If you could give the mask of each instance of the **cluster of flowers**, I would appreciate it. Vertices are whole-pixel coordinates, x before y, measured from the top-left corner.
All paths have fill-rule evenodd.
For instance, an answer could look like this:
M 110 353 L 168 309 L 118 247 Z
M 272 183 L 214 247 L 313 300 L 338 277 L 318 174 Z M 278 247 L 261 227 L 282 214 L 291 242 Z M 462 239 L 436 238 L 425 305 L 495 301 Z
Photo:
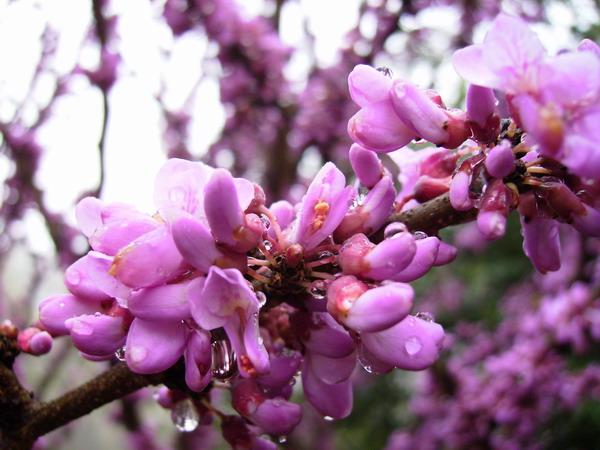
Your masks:
M 275 435 L 288 435 L 300 420 L 300 406 L 289 402 L 296 373 L 301 369 L 304 394 L 322 415 L 341 419 L 349 414 L 353 404 L 350 378 L 358 359 L 369 372 L 384 373 L 396 368 L 419 371 L 436 362 L 445 333 L 427 314 L 409 315 L 413 302 L 413 289 L 406 283 L 423 276 L 432 266 L 451 262 L 456 250 L 435 237 L 409 233 L 399 222 L 388 225 L 385 239 L 376 245 L 366 237 L 383 226 L 393 208 L 396 193 L 390 176 L 380 168 L 379 179 L 370 187 L 347 186 L 344 175 L 330 162 L 318 172 L 299 206 L 282 200 L 266 208 L 263 191 L 255 184 L 199 162 L 171 159 L 160 169 L 155 186 L 156 215 L 148 216 L 125 204 L 105 204 L 93 197 L 84 198 L 76 209 L 79 226 L 89 239 L 91 251 L 67 269 L 64 280 L 70 293 L 53 296 L 40 303 L 40 322 L 53 335 L 70 335 L 74 345 L 89 359 L 110 359 L 117 352 L 134 372 L 149 374 L 167 370 L 185 357 L 185 381 L 191 392 L 207 392 L 214 382 L 229 382 L 234 409 L 265 432 Z M 160 403 L 175 408 L 186 396 L 164 395 Z
M 358 361 L 370 373 L 386 373 L 393 369 L 422 370 L 436 362 L 445 333 L 427 312 L 411 315 L 413 292 L 408 283 L 421 277 L 434 266 L 452 262 L 457 250 L 433 236 L 409 232 L 403 223 L 387 223 L 391 214 L 449 192 L 451 204 L 458 210 L 478 208 L 477 226 L 484 237 L 494 239 L 503 236 L 507 213 L 518 206 L 522 216 L 526 252 L 541 273 L 560 267 L 558 232 L 556 219 L 569 223 L 584 234 L 599 235 L 598 176 L 594 164 L 584 165 L 576 150 L 594 159 L 592 122 L 599 110 L 598 74 L 600 66 L 598 46 L 586 41 L 577 52 L 548 58 L 540 53 L 536 39 L 521 20 L 500 14 L 482 46 L 471 46 L 455 54 L 454 61 L 459 73 L 474 84 L 469 88 L 467 111 L 446 108 L 438 94 L 403 80 L 391 80 L 385 72 L 359 65 L 349 75 L 350 96 L 361 108 L 347 126 L 354 141 L 349 158 L 358 181 L 349 187 L 343 174 L 333 163 L 327 163 L 315 177 L 299 205 L 280 200 L 266 207 L 264 190 L 244 178 L 234 178 L 229 171 L 179 159 L 170 159 L 158 174 L 155 185 L 156 215 L 149 216 L 126 204 L 106 204 L 88 197 L 77 206 L 78 225 L 89 240 L 91 251 L 67 269 L 64 282 L 70 293 L 43 300 L 39 310 L 42 328 L 54 335 L 70 335 L 74 345 L 89 359 L 122 358 L 133 371 L 146 374 L 163 372 L 183 359 L 187 392 L 161 391 L 158 402 L 185 416 L 175 420 L 186 431 L 214 414 L 221 415 L 223 435 L 233 446 L 273 446 L 259 434 L 288 435 L 301 420 L 300 406 L 289 401 L 298 370 L 306 398 L 324 417 L 345 418 L 352 409 L 351 375 Z M 441 148 L 414 153 L 406 148 L 398 158 L 403 186 L 400 193 L 375 152 L 390 152 L 422 138 Z M 242 418 L 223 414 L 210 403 L 210 390 L 218 382 L 230 388 L 232 405 Z M 498 90 L 512 118 L 502 121 L 493 88 Z M 587 83 L 576 96 L 565 94 L 573 80 Z M 384 226 L 382 241 L 373 237 Z
M 547 56 L 539 40 L 522 19 L 503 14 L 496 18 L 482 44 L 469 46 L 454 53 L 453 62 L 458 73 L 471 83 L 467 93 L 467 111 L 447 109 L 436 91 L 424 90 L 403 79 L 390 80 L 385 73 L 366 66 L 357 66 L 349 78 L 351 96 L 361 109 L 349 122 L 348 131 L 356 143 L 374 152 L 390 152 L 416 139 L 424 139 L 444 149 L 421 151 L 415 158 L 410 150 L 403 150 L 404 155 L 397 159 L 406 181 L 396 204 L 400 208 L 411 208 L 415 201 L 428 200 L 449 191 L 451 205 L 458 210 L 478 209 L 477 228 L 486 239 L 493 240 L 504 235 L 508 213 L 518 207 L 523 229 L 525 252 L 539 272 L 556 271 L 560 266 L 560 246 L 558 240 L 558 222 L 568 223 L 585 235 L 600 236 L 600 156 L 595 144 L 600 137 L 594 124 L 600 119 L 600 46 L 585 39 L 576 52 L 565 52 L 553 57 Z M 457 151 L 446 150 L 461 146 Z
M 562 224 L 563 251 L 571 253 L 559 271 L 536 277 L 515 287 L 500 303 L 504 321 L 494 331 L 486 331 L 480 323 L 461 323 L 454 328 L 455 353 L 437 366 L 437 370 L 424 373 L 410 407 L 419 419 L 413 428 L 399 431 L 391 437 L 386 448 L 396 450 L 412 448 L 416 446 L 462 448 L 481 446 L 488 448 L 546 448 L 561 427 L 561 414 L 576 416 L 575 411 L 591 399 L 595 402 L 600 396 L 600 368 L 594 355 L 600 338 L 600 328 L 597 259 L 591 267 L 581 266 L 581 261 L 593 254 L 597 255 L 598 248 L 588 248 L 585 255 L 582 236 L 568 225 Z M 583 368 L 576 360 L 591 359 Z M 583 276 L 587 281 L 579 281 Z

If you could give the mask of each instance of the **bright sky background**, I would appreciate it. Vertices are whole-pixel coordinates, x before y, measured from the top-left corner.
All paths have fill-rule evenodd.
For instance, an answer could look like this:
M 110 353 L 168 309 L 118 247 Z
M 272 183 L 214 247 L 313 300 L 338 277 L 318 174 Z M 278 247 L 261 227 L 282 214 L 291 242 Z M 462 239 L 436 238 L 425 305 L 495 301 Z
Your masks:
M 214 51 L 200 32 L 191 32 L 174 41 L 168 27 L 156 19 L 162 8 L 160 3 L 143 0 L 111 1 L 113 12 L 119 15 L 119 51 L 124 58 L 119 80 L 110 93 L 110 116 L 106 140 L 104 200 L 132 203 L 147 212 L 153 212 L 152 192 L 155 174 L 165 159 L 161 135 L 163 126 L 156 97 L 161 96 L 167 107 L 177 108 L 189 100 L 196 119 L 191 128 L 191 152 L 200 156 L 218 136 L 225 119 L 225 113 L 219 102 L 218 84 L 210 74 L 218 75 L 219 66 L 211 61 L 203 62 L 204 55 Z M 57 33 L 57 50 L 52 66 L 59 75 L 70 71 L 78 59 L 91 68 L 97 63 L 98 51 L 88 43 L 83 45 L 91 20 L 90 3 L 79 0 L 0 0 L 0 104 L 0 120 L 11 120 L 17 108 L 30 93 L 30 83 L 40 46 L 40 37 L 47 22 Z M 71 92 L 56 103 L 52 118 L 39 133 L 39 141 L 47 148 L 36 182 L 45 192 L 48 207 L 53 211 L 73 213 L 73 204 L 83 191 L 92 189 L 98 184 L 99 162 L 97 147 L 102 117 L 102 101 L 100 93 L 82 76 L 71 83 Z M 281 17 L 282 40 L 299 49 L 286 70 L 289 79 L 302 82 L 310 61 L 303 24 L 315 35 L 315 53 L 319 63 L 325 65 L 336 61 L 337 51 L 344 43 L 344 35 L 354 27 L 358 19 L 359 0 L 301 0 L 285 4 Z M 592 0 L 577 0 L 578 18 L 561 3 L 548 9 L 551 20 L 559 27 L 535 27 L 551 53 L 572 44 L 568 29 L 574 21 L 594 21 L 597 16 Z M 407 77 L 422 85 L 433 83 L 450 105 L 458 78 L 449 64 L 443 64 L 435 75 L 426 64 L 409 67 L 392 67 L 395 75 Z M 404 28 L 431 26 L 436 29 L 432 36 L 442 43 L 457 27 L 460 16 L 451 5 L 427 9 L 416 17 L 403 19 Z M 45 234 L 41 217 L 32 212 L 23 231 L 34 251 L 47 254 L 53 246 Z M 48 97 L 50 83 L 41 82 L 20 114 L 27 123 L 36 119 L 37 104 L 43 104 Z M 267 7 L 263 0 L 238 0 L 250 16 L 264 11 Z M 363 34 L 374 33 L 374 22 L 366 16 L 360 24 Z M 10 171 L 10 164 L 0 155 L 0 180 Z M 482 40 L 486 27 L 483 23 L 477 31 L 476 40 Z M 400 37 L 392 46 L 403 45 Z M 385 60 L 380 65 L 392 65 Z

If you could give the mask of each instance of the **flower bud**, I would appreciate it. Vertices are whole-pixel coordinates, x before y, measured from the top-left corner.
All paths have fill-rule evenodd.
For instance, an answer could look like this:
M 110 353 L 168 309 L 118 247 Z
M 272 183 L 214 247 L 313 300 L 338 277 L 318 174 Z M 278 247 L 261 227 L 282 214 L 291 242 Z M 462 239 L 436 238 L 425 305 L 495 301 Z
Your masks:
M 376 153 L 362 147 L 357 144 L 353 144 L 350 149 L 349 154 L 349 159 L 352 167 L 357 177 L 364 186 L 371 188 L 380 180 L 384 173 L 384 168 Z
M 349 75 L 348 79 L 349 91 L 352 100 L 358 105 L 362 107 L 369 103 L 385 100 L 388 98 L 390 89 L 392 85 L 392 81 L 382 73 L 376 69 L 370 66 L 361 64 L 356 66 Z
M 164 371 L 176 363 L 182 355 L 188 338 L 188 330 L 182 322 L 150 322 L 137 318 L 132 321 L 127 337 L 125 357 L 128 367 L 136 373 L 149 374 Z
M 125 344 L 127 331 L 124 322 L 124 317 L 115 317 L 103 314 L 83 315 L 68 320 L 64 323 L 70 332 L 71 338 L 75 347 L 84 353 L 95 356 L 101 356 L 113 353 Z
M 171 234 L 167 226 L 162 226 L 138 238 L 130 244 L 123 248 L 115 255 L 109 273 L 126 286 L 137 288 L 155 286 L 166 282 L 184 271 L 182 267 L 183 259 L 174 242 Z
M 436 260 L 440 244 L 440 240 L 436 237 L 426 237 L 428 238 L 416 240 L 416 251 L 414 256 L 409 265 L 404 269 L 391 277 L 392 280 L 407 283 L 415 280 L 421 277 L 431 269 Z
M 280 397 L 270 399 L 264 396 L 260 391 L 254 379 L 245 379 L 235 384 L 231 390 L 232 400 L 232 404 L 236 411 L 256 425 L 268 433 L 279 436 L 290 434 L 301 420 L 301 407 L 294 403 L 289 402 Z
M 40 318 L 40 322 L 47 330 L 55 335 L 68 335 L 70 331 L 64 323 L 69 319 L 87 314 L 103 313 L 108 310 L 109 305 L 100 302 L 96 303 L 81 300 L 77 297 L 71 294 L 60 294 L 48 298 L 42 301 L 39 308 Z
M 361 342 L 374 355 L 382 361 L 404 370 L 422 370 L 430 366 L 438 359 L 444 337 L 444 331 L 439 324 L 421 319 L 413 316 L 407 316 L 406 318 L 391 328 L 376 333 L 361 333 Z
M 473 208 L 474 203 L 469 194 L 470 188 L 470 177 L 468 173 L 464 171 L 458 171 L 452 179 L 450 186 L 449 196 L 452 207 L 457 210 L 462 211 L 467 211 Z
M 487 155 L 485 161 L 485 166 L 488 172 L 492 177 L 499 178 L 503 178 L 511 174 L 515 169 L 515 157 L 509 141 L 504 140 L 500 143 L 491 149 Z
M 48 332 L 40 330 L 39 328 L 31 327 L 19 332 L 17 339 L 17 344 L 21 351 L 35 355 L 40 355 L 48 353 L 51 350 L 53 342 L 52 338 Z
M 349 120 L 348 127 L 348 132 L 353 141 L 365 148 L 376 152 L 385 153 L 391 152 L 405 146 L 409 143 L 417 136 L 397 115 L 389 100 L 385 100 L 368 104 L 364 106 Z
M 85 255 L 66 269 L 64 276 L 64 283 L 68 290 L 82 300 L 90 300 L 98 302 L 111 299 L 111 296 L 99 289 L 90 276 L 88 270 L 88 261 L 89 255 Z
M 339 322 L 349 328 L 359 332 L 369 332 L 380 331 L 394 325 L 405 317 L 412 307 L 413 291 L 410 286 L 402 283 L 392 283 L 371 289 L 364 283 L 358 280 L 353 276 L 343 276 L 332 283 L 328 290 L 327 308 L 329 313 Z
M 172 225 L 171 230 L 174 242 L 178 250 L 187 262 L 204 272 L 207 273 L 210 267 L 217 260 L 223 257 L 223 253 L 217 247 L 214 237 L 206 226 L 199 220 L 190 215 L 176 220 Z
M 448 117 L 440 107 L 422 90 L 416 85 L 406 80 L 400 79 L 396 79 L 393 83 L 391 94 L 392 105 L 399 118 L 413 131 L 414 135 L 438 145 L 443 145 L 448 139 L 447 125 Z

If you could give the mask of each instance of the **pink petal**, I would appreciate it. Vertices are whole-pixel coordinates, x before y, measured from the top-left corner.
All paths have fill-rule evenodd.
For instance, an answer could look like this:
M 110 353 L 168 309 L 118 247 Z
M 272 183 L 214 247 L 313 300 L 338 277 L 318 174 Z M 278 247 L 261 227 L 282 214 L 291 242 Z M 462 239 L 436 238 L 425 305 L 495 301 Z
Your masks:
M 438 359 L 444 337 L 444 332 L 441 326 L 434 322 L 429 322 L 409 315 L 402 321 L 393 327 L 376 333 L 361 333 L 362 344 L 379 359 L 398 368 L 406 370 L 421 370 L 429 367 Z
M 137 318 L 132 323 L 127 336 L 126 347 L 126 362 L 131 370 L 138 373 L 149 374 L 164 371 L 176 363 L 182 355 L 186 344 L 189 332 L 186 327 L 181 321 L 173 322 L 150 322 Z
M 131 313 L 137 317 L 147 321 L 179 321 L 187 319 L 191 317 L 190 307 L 189 302 L 186 296 L 186 292 L 191 282 L 190 281 L 180 283 L 163 285 L 154 287 L 144 288 L 133 292 L 127 301 L 127 305 Z
M 190 216 L 183 216 L 172 224 L 171 230 L 174 242 L 184 259 L 192 265 L 206 273 L 214 262 L 223 256 L 223 253 L 217 248 L 215 240 L 209 230 L 201 221 Z

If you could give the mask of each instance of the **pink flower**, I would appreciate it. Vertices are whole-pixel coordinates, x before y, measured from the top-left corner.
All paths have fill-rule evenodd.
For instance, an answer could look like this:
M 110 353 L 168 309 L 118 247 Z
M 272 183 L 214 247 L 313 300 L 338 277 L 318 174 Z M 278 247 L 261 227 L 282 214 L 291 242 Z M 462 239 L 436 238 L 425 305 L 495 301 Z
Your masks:
M 299 243 L 307 250 L 315 247 L 332 234 L 344 218 L 349 208 L 349 201 L 352 188 L 345 185 L 345 178 L 341 171 L 332 163 L 328 161 L 316 175 L 302 201 L 301 207 L 288 239 L 289 245 Z
M 246 377 L 269 372 L 269 357 L 259 335 L 258 314 L 260 308 L 258 299 L 240 272 L 235 269 L 221 269 L 213 265 L 209 271 L 205 281 L 200 279 L 193 280 L 188 289 L 187 295 L 191 305 L 191 313 L 193 318 L 203 329 L 210 330 L 223 327 L 236 353 L 241 374 Z

